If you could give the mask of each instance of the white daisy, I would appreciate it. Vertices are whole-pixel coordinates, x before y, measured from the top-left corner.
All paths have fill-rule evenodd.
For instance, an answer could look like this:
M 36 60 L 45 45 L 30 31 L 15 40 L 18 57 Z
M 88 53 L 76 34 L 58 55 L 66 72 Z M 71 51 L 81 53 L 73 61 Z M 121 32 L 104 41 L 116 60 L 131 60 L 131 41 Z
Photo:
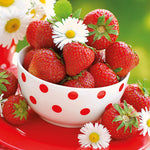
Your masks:
M 54 6 L 54 5 L 56 1 L 57 0 L 31 0 L 32 6 L 30 10 L 30 12 L 34 14 L 34 20 L 43 20 L 49 18 L 47 19 L 51 19 L 52 16 L 55 16 L 54 9 L 53 10 Z
M 144 137 L 146 134 L 147 132 L 150 137 L 150 109 L 149 112 L 147 108 L 144 109 L 146 110 L 142 109 L 141 110 L 140 117 L 140 121 L 139 130 L 143 130 L 141 131 L 141 135 L 142 133 Z
M 59 46 L 57 47 L 60 48 L 62 50 L 64 45 L 68 43 L 71 43 L 73 41 L 77 41 L 83 43 L 87 42 L 87 37 L 85 36 L 88 36 L 88 32 L 87 27 L 84 23 L 83 25 L 83 21 L 75 18 L 68 17 L 68 18 L 64 20 L 63 18 L 62 21 L 63 22 L 56 22 L 54 27 L 53 25 L 53 34 L 55 35 L 51 36 L 54 38 L 54 43 Z
M 26 33 L 26 29 L 28 25 L 30 22 L 30 15 L 26 15 L 25 12 L 21 11 L 21 9 L 16 9 L 18 8 L 14 7 L 10 9 L 9 8 L 6 10 L 0 11 L 1 15 L 0 18 L 0 44 L 4 45 L 3 46 L 3 47 L 8 46 L 8 48 L 9 48 L 12 42 L 12 40 L 13 38 L 16 45 L 18 42 L 18 40 L 23 40 Z
M 16 7 L 21 9 L 23 12 L 23 10 L 27 11 L 27 7 L 30 5 L 28 5 L 30 2 L 30 0 L 0 0 L 0 9 L 9 9 L 7 8 L 11 9 L 12 7 Z
M 45 10 L 41 4 L 39 3 L 40 4 L 36 4 L 32 5 L 31 10 L 30 8 L 29 12 L 32 16 L 33 20 L 45 20 L 46 18 L 46 14 Z
M 78 136 L 79 142 L 81 145 L 81 147 L 93 147 L 95 149 L 99 148 L 99 149 L 108 147 L 111 140 L 110 136 L 111 136 L 108 131 L 106 127 L 105 129 L 104 126 L 100 124 L 96 123 L 95 122 L 95 126 L 91 123 L 87 123 L 79 130 L 84 134 L 79 134 Z

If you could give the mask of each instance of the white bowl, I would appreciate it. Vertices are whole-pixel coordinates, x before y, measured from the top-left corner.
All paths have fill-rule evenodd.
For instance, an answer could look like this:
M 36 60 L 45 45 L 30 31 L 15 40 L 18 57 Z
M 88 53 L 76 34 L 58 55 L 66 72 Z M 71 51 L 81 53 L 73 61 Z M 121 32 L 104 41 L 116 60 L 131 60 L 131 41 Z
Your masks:
M 43 119 L 50 123 L 60 126 L 67 127 L 80 127 L 87 122 L 93 122 L 99 119 L 103 112 L 106 106 L 111 103 L 118 103 L 125 89 L 130 73 L 121 81 L 119 83 L 109 86 L 97 88 L 76 88 L 63 86 L 47 82 L 38 78 L 34 76 L 24 69 L 22 65 L 25 54 L 32 48 L 30 47 L 26 47 L 20 51 L 18 57 L 17 63 L 18 67 L 18 78 L 21 89 L 23 95 L 27 100 L 32 109 Z

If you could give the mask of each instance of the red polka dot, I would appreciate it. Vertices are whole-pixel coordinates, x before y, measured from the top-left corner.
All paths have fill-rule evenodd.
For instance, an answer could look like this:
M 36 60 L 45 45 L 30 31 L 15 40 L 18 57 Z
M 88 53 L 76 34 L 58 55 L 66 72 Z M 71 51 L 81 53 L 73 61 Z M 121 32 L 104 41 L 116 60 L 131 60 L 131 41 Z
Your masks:
M 86 115 L 90 113 L 90 109 L 89 108 L 85 108 L 81 110 L 80 113 L 82 115 Z
M 120 92 L 122 91 L 124 87 L 124 83 L 122 83 L 119 89 L 119 93 Z
M 36 97 L 30 96 L 30 101 L 34 104 L 38 103 L 36 102 L 38 101 L 34 98 Z
M 22 72 L 21 77 L 24 83 L 25 81 L 26 83 L 26 77 L 24 73 L 23 74 Z
M 39 86 L 41 92 L 46 93 L 48 92 L 48 87 L 46 85 L 42 84 Z
M 101 91 L 97 94 L 97 98 L 100 99 L 104 98 L 106 94 L 106 91 Z
M 62 109 L 61 107 L 57 105 L 53 105 L 52 108 L 53 111 L 57 113 L 59 113 L 63 110 Z
M 72 100 L 74 100 L 78 98 L 78 93 L 74 91 L 68 93 L 68 98 Z

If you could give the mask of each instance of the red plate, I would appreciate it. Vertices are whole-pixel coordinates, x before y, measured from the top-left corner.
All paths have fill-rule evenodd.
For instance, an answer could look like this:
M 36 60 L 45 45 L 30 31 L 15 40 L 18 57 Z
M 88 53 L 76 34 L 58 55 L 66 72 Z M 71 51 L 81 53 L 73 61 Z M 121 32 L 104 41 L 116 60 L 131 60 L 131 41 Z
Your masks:
M 89 150 L 91 149 L 80 148 L 77 137 L 79 133 L 80 133 L 79 128 L 65 128 L 56 126 L 48 123 L 44 121 L 40 118 L 34 113 L 32 111 L 29 119 L 27 123 L 21 126 L 15 127 L 5 122 L 3 118 L 0 118 L 0 143 L 11 149 L 21 149 L 34 150 L 32 149 L 41 150 Z M 149 145 L 150 147 L 150 137 L 147 135 L 144 137 L 140 135 L 136 135 L 135 137 L 130 138 L 126 140 L 118 141 L 112 141 L 111 140 L 110 145 L 107 149 L 108 150 L 126 150 L 127 146 L 130 148 L 127 148 L 131 150 L 146 149 Z

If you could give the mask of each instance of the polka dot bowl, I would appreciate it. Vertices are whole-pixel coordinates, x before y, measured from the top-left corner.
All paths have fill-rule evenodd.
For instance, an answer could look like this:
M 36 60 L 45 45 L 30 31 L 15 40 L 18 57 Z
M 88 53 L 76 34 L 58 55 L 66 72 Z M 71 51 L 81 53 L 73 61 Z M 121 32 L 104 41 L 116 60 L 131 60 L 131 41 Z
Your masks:
M 32 48 L 26 47 L 19 52 L 17 66 L 18 64 L 18 79 L 21 89 L 23 95 L 27 100 L 31 108 L 43 119 L 48 122 L 59 126 L 75 128 L 76 127 L 80 127 L 87 122 L 93 122 L 99 119 L 105 108 L 108 104 L 113 103 L 118 103 L 125 89 L 129 76 L 129 74 L 121 81 L 118 83 L 110 86 L 97 88 L 75 88 L 63 86 L 47 82 L 36 77 L 32 75 L 27 71 L 23 68 L 22 64 L 25 54 Z

